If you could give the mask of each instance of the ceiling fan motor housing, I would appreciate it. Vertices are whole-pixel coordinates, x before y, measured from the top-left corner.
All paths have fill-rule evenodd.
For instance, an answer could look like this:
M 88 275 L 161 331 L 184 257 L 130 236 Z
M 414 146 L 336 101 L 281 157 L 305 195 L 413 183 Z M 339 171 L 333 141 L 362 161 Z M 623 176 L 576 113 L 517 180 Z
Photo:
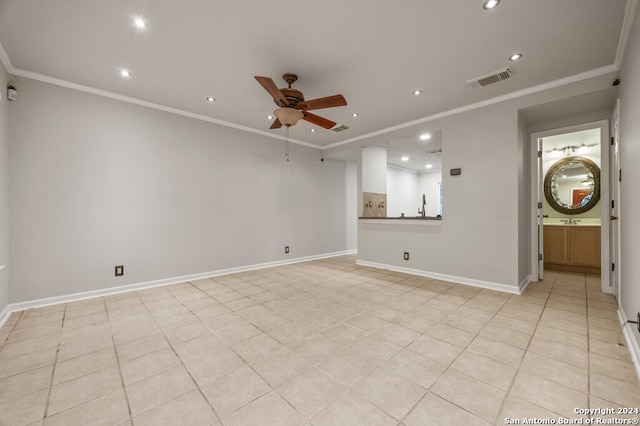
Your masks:
M 304 97 L 302 92 L 298 90 L 291 87 L 291 85 L 297 81 L 298 77 L 295 73 L 285 73 L 282 77 L 284 81 L 288 84 L 288 88 L 280 88 L 280 90 L 284 96 L 290 103 L 289 107 L 295 108 L 299 102 L 304 102 Z M 278 101 L 274 99 L 277 105 Z

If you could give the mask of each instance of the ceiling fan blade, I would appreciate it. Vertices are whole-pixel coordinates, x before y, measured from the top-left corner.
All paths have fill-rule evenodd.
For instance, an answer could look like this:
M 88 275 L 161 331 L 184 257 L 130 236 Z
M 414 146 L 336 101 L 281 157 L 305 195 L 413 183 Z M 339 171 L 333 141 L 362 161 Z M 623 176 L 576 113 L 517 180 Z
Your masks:
M 326 129 L 330 129 L 336 125 L 336 123 L 332 121 L 314 114 L 310 113 L 306 111 L 302 111 L 304 115 L 303 119 L 314 124 Z
M 279 106 L 288 106 L 289 104 L 288 100 L 285 97 L 272 79 L 268 77 L 258 76 L 253 76 L 265 89 L 274 99 Z
M 280 128 L 282 127 L 282 123 L 276 117 L 276 119 L 272 124 L 270 127 L 270 129 L 275 129 Z
M 347 103 L 344 97 L 340 94 L 336 95 L 320 98 L 304 101 L 298 104 L 297 107 L 301 109 L 308 110 L 313 110 L 327 108 L 342 106 L 346 106 Z

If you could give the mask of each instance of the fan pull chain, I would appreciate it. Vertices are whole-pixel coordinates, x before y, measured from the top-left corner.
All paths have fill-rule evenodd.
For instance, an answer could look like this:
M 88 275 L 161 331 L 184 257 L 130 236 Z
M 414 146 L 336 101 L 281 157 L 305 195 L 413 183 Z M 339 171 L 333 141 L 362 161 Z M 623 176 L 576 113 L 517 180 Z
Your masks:
M 285 145 L 285 157 L 287 162 L 289 162 L 290 161 L 289 156 L 289 130 L 290 126 L 286 126 L 285 135 L 286 144 Z

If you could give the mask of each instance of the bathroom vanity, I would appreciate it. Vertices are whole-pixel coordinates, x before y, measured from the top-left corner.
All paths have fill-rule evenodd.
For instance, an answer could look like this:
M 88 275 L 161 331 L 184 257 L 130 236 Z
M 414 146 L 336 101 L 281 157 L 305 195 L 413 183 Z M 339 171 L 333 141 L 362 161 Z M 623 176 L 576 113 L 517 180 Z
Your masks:
M 577 271 L 584 272 L 599 273 L 600 269 L 601 249 L 601 227 L 596 225 L 566 224 L 544 224 L 544 260 L 545 268 Z
M 600 170 L 598 165 L 589 159 L 577 156 L 571 156 L 559 160 L 550 167 L 545 176 L 544 189 L 545 198 L 550 208 L 557 213 L 545 217 L 543 222 L 544 256 L 544 268 L 593 273 L 600 273 L 601 261 L 601 220 L 598 214 L 587 213 L 596 206 L 600 198 Z

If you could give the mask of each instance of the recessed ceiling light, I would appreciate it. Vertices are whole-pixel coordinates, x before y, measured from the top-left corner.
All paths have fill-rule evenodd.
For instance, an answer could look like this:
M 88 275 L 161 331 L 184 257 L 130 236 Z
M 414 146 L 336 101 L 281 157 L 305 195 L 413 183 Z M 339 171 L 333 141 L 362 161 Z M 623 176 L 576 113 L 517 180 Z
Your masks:
M 354 112 L 353 114 L 352 112 L 352 117 L 354 117 L 354 118 L 359 116 L 359 114 Z
M 509 58 L 510 61 L 515 61 L 520 59 L 523 55 L 522 53 L 516 53 L 512 55 Z
M 140 17 L 136 17 L 133 21 L 135 26 L 139 29 L 143 29 L 147 27 L 147 23 L 144 19 Z
M 499 4 L 500 0 L 486 0 L 483 5 L 483 9 L 488 10 L 495 8 L 498 4 Z
M 131 72 L 125 69 L 120 69 L 118 72 L 120 76 L 128 78 L 129 77 L 131 77 Z
M 432 164 L 427 164 L 425 167 L 428 169 L 433 167 Z
M 428 133 L 426 133 L 421 135 L 420 136 L 420 140 L 429 140 L 431 137 L 432 136 Z
M 421 94 L 422 92 L 422 90 L 418 89 L 416 90 L 414 90 L 413 92 L 414 96 L 415 94 L 416 96 Z
M 310 132 L 315 132 L 316 130 L 317 129 L 314 128 L 310 129 Z
M 401 157 L 401 160 L 404 161 L 408 161 L 409 159 L 409 157 L 405 156 Z
M 215 102 L 215 98 L 210 96 L 209 96 L 205 99 L 209 102 Z
M 268 115 L 267 118 L 268 120 L 272 120 L 274 117 L 272 115 Z

